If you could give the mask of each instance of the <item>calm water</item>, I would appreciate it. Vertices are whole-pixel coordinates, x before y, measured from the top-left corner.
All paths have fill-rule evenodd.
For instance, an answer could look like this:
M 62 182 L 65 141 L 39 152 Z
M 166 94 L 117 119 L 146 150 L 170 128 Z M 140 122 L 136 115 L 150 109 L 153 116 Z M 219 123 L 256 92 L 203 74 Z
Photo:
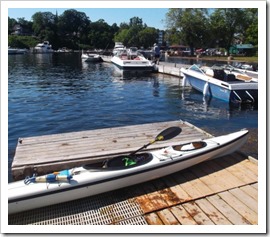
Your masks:
M 182 120 L 187 121 L 215 135 L 229 133 L 243 128 L 258 129 L 258 113 L 257 108 L 250 107 L 246 108 L 232 108 L 227 103 L 214 99 L 210 101 L 204 101 L 201 93 L 186 88 L 185 91 L 181 86 L 181 79 L 161 74 L 153 74 L 146 76 L 130 75 L 123 80 L 123 75 L 110 63 L 82 63 L 79 54 L 28 55 L 12 55 L 8 57 L 9 62 L 8 95 L 9 157 L 9 170 L 13 159 L 18 137 L 25 137 L 95 129 L 175 120 Z

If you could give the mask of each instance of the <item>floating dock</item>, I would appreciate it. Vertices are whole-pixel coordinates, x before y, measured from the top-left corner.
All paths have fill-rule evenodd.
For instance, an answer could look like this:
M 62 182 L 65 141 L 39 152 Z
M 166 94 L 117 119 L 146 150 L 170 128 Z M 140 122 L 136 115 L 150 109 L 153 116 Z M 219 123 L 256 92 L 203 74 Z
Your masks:
M 258 165 L 256 160 L 236 151 L 231 155 L 208 161 L 179 172 L 151 181 L 125 188 L 82 199 L 11 215 L 7 218 L 9 225 L 258 225 Z M 186 122 L 179 121 L 166 122 L 111 128 L 27 138 L 23 138 L 19 140 L 13 164 L 13 175 L 17 176 L 25 171 L 27 166 L 45 171 L 51 166 L 54 171 L 56 167 L 92 162 L 116 155 L 130 152 L 147 143 L 163 130 L 171 126 L 178 126 L 182 127 L 182 133 L 176 138 L 162 142 L 158 142 L 147 148 L 155 149 L 182 142 L 205 138 L 211 135 Z
M 148 143 L 152 140 L 163 130 L 172 126 L 178 126 L 182 128 L 182 133 L 178 136 L 172 139 L 165 141 L 156 143 L 148 147 L 145 151 L 157 149 L 176 144 L 180 141 L 186 141 L 195 140 L 199 138 L 205 138 L 209 135 L 202 133 L 192 125 L 181 121 L 170 121 L 172 122 L 152 123 L 146 124 L 102 129 L 49 135 L 23 138 L 19 138 L 11 168 L 13 179 L 18 180 L 23 179 L 27 176 L 32 176 L 33 173 L 44 174 L 56 171 L 80 166 L 86 164 L 97 163 L 118 155 L 126 155 Z

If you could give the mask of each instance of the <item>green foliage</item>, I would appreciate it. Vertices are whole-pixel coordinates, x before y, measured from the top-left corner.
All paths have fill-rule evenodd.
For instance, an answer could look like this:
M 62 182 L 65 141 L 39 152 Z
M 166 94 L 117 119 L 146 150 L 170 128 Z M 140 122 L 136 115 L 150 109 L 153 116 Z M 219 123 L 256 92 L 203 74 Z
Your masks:
M 166 16 L 167 18 L 167 25 L 172 27 L 172 32 L 180 32 L 176 34 L 179 36 L 178 41 L 173 43 L 180 44 L 189 45 L 192 51 L 194 47 L 201 47 L 207 37 L 209 28 L 207 18 L 207 13 L 206 9 L 193 8 L 183 9 L 178 9 L 174 8 L 170 9 Z M 175 42 L 178 39 L 173 38 Z
M 189 45 L 192 50 L 193 47 L 198 48 L 224 48 L 229 50 L 230 46 L 234 44 L 237 37 L 243 44 L 250 43 L 256 46 L 258 41 L 258 14 L 257 9 L 226 8 L 210 9 L 203 9 L 178 9 L 174 8 L 169 10 L 166 16 L 166 21 L 168 29 L 166 38 L 173 44 L 180 44 Z
M 36 39 L 31 36 L 23 36 L 9 35 L 8 40 L 8 44 L 10 47 L 19 48 L 25 48 L 30 49 L 30 48 L 35 46 L 38 42 L 39 44 L 39 40 Z
M 16 19 L 8 18 L 9 45 L 13 47 L 34 47 L 37 42 L 48 40 L 56 50 L 61 47 L 76 49 L 82 48 L 85 49 L 96 48 L 100 49 L 113 48 L 114 42 L 119 41 L 124 43 L 127 47 L 134 46 L 147 48 L 152 46 L 157 42 L 158 34 L 158 30 L 143 23 L 142 19 L 138 17 L 131 17 L 128 23 L 124 22 L 117 26 L 117 24 L 109 25 L 102 19 L 95 22 L 91 22 L 84 12 L 81 12 L 74 9 L 69 9 L 59 16 L 50 12 L 36 12 L 32 17 L 32 21 L 27 21 L 23 18 Z M 244 44 L 252 44 L 256 47 L 258 44 L 258 10 L 249 8 L 245 9 L 237 8 L 222 8 L 214 9 L 188 8 L 184 9 L 174 8 L 167 12 L 165 21 L 167 25 L 165 33 L 165 41 L 171 45 L 175 44 L 188 45 L 191 49 L 196 48 L 225 48 L 227 51 L 237 40 Z M 33 35 L 36 37 L 14 36 L 10 36 L 16 24 L 19 24 L 24 30 L 23 35 Z M 161 45 L 165 45 L 164 41 Z

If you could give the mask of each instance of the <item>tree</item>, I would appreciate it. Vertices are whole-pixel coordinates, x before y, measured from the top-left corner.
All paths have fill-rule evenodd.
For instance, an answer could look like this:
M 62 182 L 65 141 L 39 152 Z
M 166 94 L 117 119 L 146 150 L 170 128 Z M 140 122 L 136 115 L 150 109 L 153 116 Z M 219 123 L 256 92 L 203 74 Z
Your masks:
M 11 34 L 13 32 L 13 28 L 17 22 L 14 18 L 12 18 L 8 17 L 8 34 Z
M 50 42 L 55 40 L 56 33 L 55 15 L 50 12 L 36 12 L 32 17 L 33 25 L 32 27 L 35 35 L 41 40 L 46 40 L 50 41 Z
M 170 42 L 170 45 L 176 45 L 181 44 L 181 42 L 180 37 L 181 39 L 180 31 L 179 31 L 174 27 L 168 30 L 166 30 L 165 35 L 165 40 L 168 42 Z
M 250 9 L 244 9 L 245 14 L 244 14 L 246 19 L 245 22 L 246 22 L 246 26 L 243 33 L 244 42 L 247 43 L 254 44 L 252 45 L 257 46 L 258 44 L 258 10 L 254 8 Z
M 155 28 L 151 27 L 148 27 L 140 31 L 138 35 L 139 39 L 139 46 L 141 46 L 145 48 L 147 48 L 151 47 L 155 43 L 158 36 L 157 30 Z
M 147 28 L 147 25 L 143 23 L 142 19 L 138 17 L 132 17 L 134 18 L 130 18 L 130 20 L 129 24 L 123 23 L 120 24 L 120 28 L 118 32 L 115 36 L 115 41 L 118 41 L 123 42 L 124 45 L 128 47 L 135 46 L 139 47 L 143 44 L 145 44 L 145 39 L 143 43 L 142 44 L 140 37 L 140 32 Z
M 121 30 L 115 35 L 114 40 L 116 42 L 121 42 L 125 45 L 127 45 L 128 41 L 128 34 L 129 30 L 127 29 L 123 29 Z
M 103 19 L 98 20 L 98 21 L 90 23 L 89 29 L 88 40 L 89 43 L 93 48 L 104 49 L 110 45 L 113 45 L 113 41 L 114 31 Z
M 229 8 L 231 9 L 223 8 L 218 8 L 220 9 L 216 9 L 210 17 L 210 28 L 212 33 L 215 37 L 211 40 L 216 42 L 217 44 L 218 42 L 218 46 L 223 47 L 228 51 L 233 43 L 235 35 L 238 34 L 242 34 L 244 31 L 246 27 L 245 26 L 245 12 L 243 9 L 237 8 Z
M 58 17 L 58 25 L 59 33 L 60 37 L 64 37 L 64 38 L 68 37 L 72 42 L 73 47 L 76 48 L 78 47 L 79 43 L 87 43 L 87 38 L 89 31 L 89 26 L 91 22 L 84 12 L 80 12 L 74 9 L 70 9 L 65 11 L 64 12 L 64 13 Z
M 208 14 L 207 9 L 192 8 L 180 9 L 173 8 L 168 10 L 170 11 L 166 14 L 166 24 L 169 29 L 175 29 L 176 32 L 179 31 L 179 34 L 181 43 L 189 45 L 191 51 L 191 55 L 193 55 L 193 51 L 194 47 L 202 47 L 205 38 L 207 38 L 208 30 Z

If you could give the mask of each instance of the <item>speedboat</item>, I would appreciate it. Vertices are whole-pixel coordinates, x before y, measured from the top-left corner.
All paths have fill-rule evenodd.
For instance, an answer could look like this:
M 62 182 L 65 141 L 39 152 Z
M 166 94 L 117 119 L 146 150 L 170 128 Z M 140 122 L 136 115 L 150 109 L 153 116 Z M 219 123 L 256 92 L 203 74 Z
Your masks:
M 195 64 L 188 68 L 181 68 L 181 72 L 183 76 L 183 86 L 185 86 L 187 82 L 195 89 L 203 93 L 204 96 L 208 96 L 217 98 L 230 103 L 237 104 L 254 104 L 258 102 L 258 84 L 256 81 L 252 81 L 250 77 L 244 76 L 237 76 L 231 72 L 225 71 L 223 67 L 218 66 L 214 66 L 210 67 L 205 66 L 199 67 L 201 66 Z
M 81 59 L 85 62 L 97 62 L 101 61 L 101 58 L 99 54 L 83 53 L 82 52 Z
M 248 130 L 242 130 L 226 135 L 182 143 L 177 143 L 171 146 L 149 152 L 139 153 L 146 147 L 154 142 L 169 139 L 173 136 L 177 136 L 182 130 L 178 127 L 170 127 L 157 136 L 155 140 L 132 153 L 127 155 L 114 157 L 98 164 L 90 164 L 75 168 L 40 176 L 33 175 L 32 177 L 27 177 L 23 180 L 9 183 L 8 188 L 8 210 L 9 214 L 20 212 L 50 205 L 78 199 L 122 188 L 151 180 L 177 172 L 205 161 L 227 155 L 237 150 L 246 142 L 248 135 Z
M 152 72 L 154 68 L 154 66 L 151 61 L 147 59 L 142 55 L 138 53 L 136 55 L 132 54 L 129 54 L 129 52 L 127 49 L 123 49 L 118 51 L 117 54 L 112 57 L 111 62 L 117 66 L 119 68 L 123 70 L 142 70 L 146 72 Z
M 34 52 L 37 53 L 51 53 L 55 51 L 52 49 L 52 45 L 49 44 L 49 41 L 45 41 L 42 43 L 38 43 L 34 48 Z

